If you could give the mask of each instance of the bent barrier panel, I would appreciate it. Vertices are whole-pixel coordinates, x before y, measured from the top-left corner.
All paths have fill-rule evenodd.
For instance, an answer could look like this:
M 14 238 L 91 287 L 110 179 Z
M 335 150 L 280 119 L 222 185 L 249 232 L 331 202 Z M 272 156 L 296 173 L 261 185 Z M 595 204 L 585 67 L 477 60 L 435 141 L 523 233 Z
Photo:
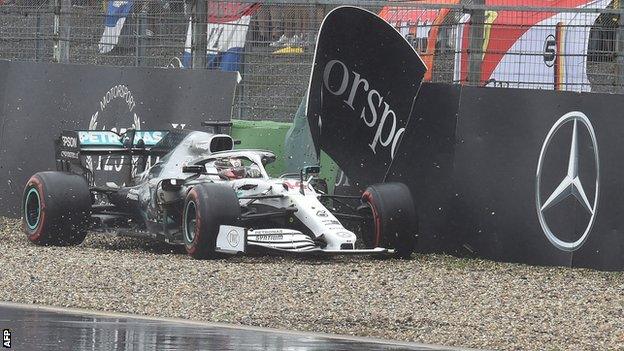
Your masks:
M 122 68 L 76 65 L 49 64 L 0 61 L 0 134 L 0 178 L 7 180 L 0 183 L 0 215 L 20 216 L 19 208 L 23 187 L 29 176 L 38 171 L 54 169 L 54 140 L 63 129 L 111 129 L 119 131 L 132 127 L 143 129 L 160 129 L 181 128 L 202 130 L 200 122 L 206 120 L 230 120 L 236 80 L 236 72 L 206 71 L 191 71 L 145 68 Z M 102 160 L 100 169 L 112 178 L 124 167 L 114 160 Z
M 386 181 L 401 181 L 408 184 L 417 203 L 421 226 L 421 247 L 426 251 L 465 253 L 492 259 L 534 264 L 575 266 L 611 270 L 624 270 L 624 168 L 621 163 L 624 156 L 624 122 L 617 111 L 622 111 L 624 104 L 620 95 L 567 93 L 531 90 L 484 88 L 426 84 L 422 88 L 414 111 L 398 153 L 392 165 Z
M 308 93 L 306 114 L 311 135 L 317 149 L 321 149 L 345 169 L 360 170 L 350 174 L 350 180 L 356 184 L 366 184 L 380 181 L 384 178 L 402 135 L 406 131 L 402 127 L 409 119 L 426 67 L 411 45 L 389 24 L 371 12 L 358 8 L 344 6 L 332 10 L 325 18 L 319 32 Z M 353 128 L 353 122 L 358 120 L 367 128 Z M 350 153 L 344 150 L 345 143 L 352 146 Z M 382 136 L 384 125 L 388 126 L 385 131 Z

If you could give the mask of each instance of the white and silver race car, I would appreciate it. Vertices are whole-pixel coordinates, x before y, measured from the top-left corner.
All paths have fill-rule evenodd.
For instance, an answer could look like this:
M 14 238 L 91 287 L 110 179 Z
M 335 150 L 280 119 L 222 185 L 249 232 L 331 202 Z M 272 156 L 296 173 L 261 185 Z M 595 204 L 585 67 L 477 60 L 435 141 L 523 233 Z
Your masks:
M 88 231 L 113 232 L 120 235 L 138 236 L 183 245 L 190 256 L 201 259 L 255 251 L 340 254 L 370 254 L 393 253 L 401 257 L 409 257 L 415 249 L 417 232 L 416 212 L 409 190 L 403 183 L 372 184 L 360 197 L 326 195 L 324 182 L 317 178 L 319 167 L 306 167 L 299 173 L 270 178 L 264 167 L 276 159 L 272 152 L 260 150 L 233 150 L 234 142 L 229 135 L 176 129 L 168 131 L 128 131 L 120 135 L 109 131 L 65 131 L 56 142 L 57 171 L 36 173 L 27 181 L 23 198 L 23 228 L 30 242 L 43 245 L 76 245 L 83 241 Z M 111 157 L 127 163 L 128 176 L 121 187 L 111 183 L 95 185 L 102 163 L 109 162 Z

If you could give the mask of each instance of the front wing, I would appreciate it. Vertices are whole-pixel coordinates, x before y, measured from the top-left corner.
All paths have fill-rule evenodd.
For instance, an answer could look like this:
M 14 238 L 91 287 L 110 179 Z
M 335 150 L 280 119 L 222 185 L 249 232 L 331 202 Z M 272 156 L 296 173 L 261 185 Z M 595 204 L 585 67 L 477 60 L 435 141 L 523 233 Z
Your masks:
M 298 231 L 290 229 L 261 229 L 255 230 L 242 227 L 221 225 L 217 238 L 216 247 L 217 252 L 229 254 L 246 253 L 248 249 L 253 248 L 279 252 L 298 253 L 304 254 L 309 253 L 342 255 L 343 254 L 376 254 L 393 253 L 394 250 L 379 247 L 371 249 L 351 249 L 331 250 L 325 249 L 319 246 L 308 236 Z

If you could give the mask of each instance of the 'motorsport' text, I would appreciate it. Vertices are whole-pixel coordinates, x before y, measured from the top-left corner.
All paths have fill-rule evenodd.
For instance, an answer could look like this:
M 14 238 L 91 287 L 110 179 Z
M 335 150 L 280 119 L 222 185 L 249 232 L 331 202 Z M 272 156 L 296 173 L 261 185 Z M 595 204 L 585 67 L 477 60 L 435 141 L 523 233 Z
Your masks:
M 384 97 L 375 89 L 371 89 L 368 80 L 364 78 L 358 73 L 354 71 L 350 72 L 347 66 L 342 62 L 338 60 L 331 60 L 325 65 L 323 75 L 323 81 L 325 89 L 332 94 L 336 96 L 344 95 L 346 98 L 343 102 L 354 111 L 358 108 L 354 104 L 355 98 L 359 90 L 367 94 L 367 105 L 361 108 L 360 118 L 368 128 L 376 128 L 374 136 L 368 146 L 376 153 L 378 144 L 385 148 L 391 146 L 390 150 L 391 158 L 394 158 L 396 146 L 405 130 L 404 126 L 397 129 L 397 116 L 388 103 L 384 101 Z M 340 84 L 334 87 L 330 86 L 330 76 L 337 75 L 340 77 Z M 390 128 L 386 136 L 382 135 L 387 122 Z M 381 117 L 379 117 L 379 111 L 381 111 Z

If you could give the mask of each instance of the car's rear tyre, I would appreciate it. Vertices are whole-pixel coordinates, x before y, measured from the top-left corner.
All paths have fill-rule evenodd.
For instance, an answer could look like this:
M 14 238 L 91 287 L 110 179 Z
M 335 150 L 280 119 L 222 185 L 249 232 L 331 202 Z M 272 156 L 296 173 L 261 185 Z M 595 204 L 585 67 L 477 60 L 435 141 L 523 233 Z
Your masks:
M 84 241 L 89 225 L 92 201 L 89 187 L 85 179 L 79 175 L 63 172 L 38 172 L 30 178 L 26 184 L 22 201 L 23 228 L 28 240 L 38 245 L 56 245 L 63 246 L 80 244 Z
M 402 183 L 385 183 L 369 186 L 362 196 L 363 212 L 367 211 L 372 217 L 372 221 L 363 232 L 364 242 L 373 247 L 384 247 L 393 248 L 397 256 L 403 258 L 409 258 L 416 248 L 418 221 L 414 202 L 408 187 Z
M 215 184 L 199 184 L 191 189 L 186 196 L 183 214 L 182 230 L 185 247 L 188 254 L 192 257 L 198 259 L 214 258 L 218 256 L 215 251 L 216 241 L 220 225 L 235 225 L 240 217 L 240 207 L 237 196 L 232 188 L 223 185 Z

